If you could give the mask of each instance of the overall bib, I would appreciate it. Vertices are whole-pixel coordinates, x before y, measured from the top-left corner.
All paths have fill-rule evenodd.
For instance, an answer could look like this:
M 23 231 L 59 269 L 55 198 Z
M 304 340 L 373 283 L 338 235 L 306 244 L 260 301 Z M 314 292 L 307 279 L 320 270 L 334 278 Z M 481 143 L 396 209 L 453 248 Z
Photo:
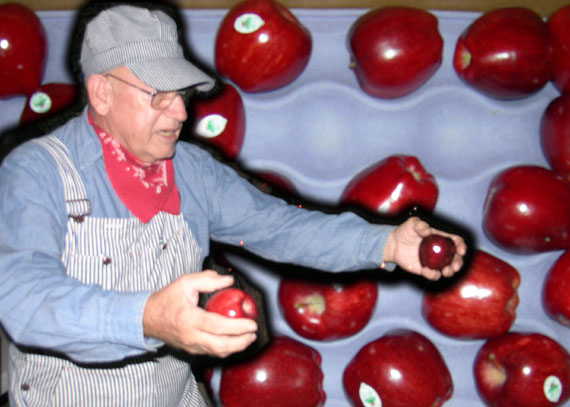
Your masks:
M 104 290 L 125 291 L 158 290 L 183 274 L 201 271 L 202 252 L 182 216 L 160 212 L 147 223 L 143 223 L 136 218 L 94 218 L 90 216 L 90 204 L 82 181 L 63 143 L 52 135 L 33 140 L 43 145 L 55 159 L 63 184 L 68 217 L 64 251 L 62 257 L 67 275 L 84 283 L 100 285 Z M 76 364 L 60 356 L 22 350 L 12 344 L 10 350 L 10 387 L 11 399 L 15 406 L 46 407 L 166 407 L 173 406 L 206 407 L 185 355 L 164 346 L 156 352 L 110 364 Z

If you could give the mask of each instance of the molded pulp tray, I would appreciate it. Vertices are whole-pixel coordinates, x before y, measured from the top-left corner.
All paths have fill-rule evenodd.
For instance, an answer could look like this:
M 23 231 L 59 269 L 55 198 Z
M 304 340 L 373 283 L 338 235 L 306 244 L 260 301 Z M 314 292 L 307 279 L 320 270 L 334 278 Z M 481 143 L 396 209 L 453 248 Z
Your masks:
M 297 80 L 285 88 L 264 94 L 242 94 L 246 109 L 247 131 L 240 159 L 251 169 L 275 171 L 289 178 L 302 196 L 330 204 L 336 203 L 344 187 L 356 173 L 392 154 L 415 155 L 436 178 L 440 192 L 435 212 L 469 228 L 473 233 L 477 247 L 510 263 L 521 273 L 520 302 L 513 330 L 537 332 L 548 335 L 570 350 L 570 331 L 547 317 L 541 306 L 540 295 L 544 276 L 561 252 L 553 252 L 534 255 L 517 255 L 501 250 L 486 238 L 481 228 L 483 204 L 490 180 L 498 171 L 515 164 L 547 165 L 540 148 L 538 131 L 540 118 L 548 103 L 559 95 L 550 83 L 538 93 L 519 101 L 500 101 L 483 96 L 460 81 L 451 67 L 456 38 L 480 14 L 474 13 L 434 11 L 445 43 L 443 64 L 427 84 L 407 97 L 394 100 L 373 99 L 360 90 L 349 64 L 346 36 L 351 24 L 367 10 L 325 10 L 293 9 L 294 13 L 313 34 L 313 50 L 308 67 Z M 235 256 L 230 259 L 252 281 L 266 290 L 266 301 L 274 329 L 315 347 L 322 355 L 327 407 L 343 407 L 349 404 L 342 388 L 342 373 L 346 364 L 362 346 L 393 328 L 410 328 L 428 337 L 440 350 L 451 372 L 454 385 L 453 397 L 444 405 L 455 407 L 482 407 L 483 403 L 476 392 L 472 371 L 473 360 L 483 341 L 456 340 L 438 333 L 423 320 L 420 310 L 421 291 L 403 278 L 398 284 L 380 285 L 378 303 L 372 321 L 358 335 L 339 341 L 322 343 L 303 339 L 294 334 L 281 317 L 275 300 L 279 276 L 253 260 Z M 74 12 L 39 12 L 49 38 L 49 57 L 44 82 L 67 82 L 65 50 Z M 184 14 L 190 48 L 207 64 L 212 66 L 215 32 L 226 10 L 187 10 Z M 0 100 L 0 128 L 15 124 L 22 108 L 23 98 Z M 218 387 L 219 371 L 215 372 L 214 388 Z

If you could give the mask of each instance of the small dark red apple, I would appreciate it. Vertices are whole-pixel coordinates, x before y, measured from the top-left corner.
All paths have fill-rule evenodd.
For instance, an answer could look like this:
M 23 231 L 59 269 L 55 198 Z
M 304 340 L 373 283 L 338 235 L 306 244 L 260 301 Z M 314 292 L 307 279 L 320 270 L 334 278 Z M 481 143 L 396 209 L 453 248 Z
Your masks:
M 503 248 L 520 253 L 533 253 L 564 249 L 570 246 L 570 184 L 559 175 L 548 169 L 542 167 L 530 165 L 516 165 L 502 171 L 494 177 L 490 184 L 483 210 L 483 229 L 487 236 L 496 244 Z
M 244 92 L 262 92 L 274 90 L 287 85 L 296 79 L 302 72 L 308 63 L 312 48 L 311 34 L 287 8 L 274 0 L 244 0 L 229 10 L 219 26 L 215 41 L 215 65 L 219 73 L 232 81 Z
M 570 90 L 570 5 L 566 5 L 555 11 L 547 20 L 547 26 L 551 39 L 553 50 L 553 74 L 552 81 L 556 88 L 562 93 L 568 93 Z
M 543 306 L 546 312 L 550 317 L 564 325 L 570 327 L 570 250 L 566 250 L 554 263 L 545 277 L 542 294 L 542 300 Z
M 343 385 L 351 406 L 373 407 L 440 407 L 451 397 L 453 390 L 452 378 L 445 362 L 435 345 L 426 337 L 416 332 L 407 330 L 396 330 L 387 332 L 384 336 L 370 342 L 361 348 L 345 368 L 343 376 Z
M 25 124 L 37 121 L 57 114 L 72 106 L 76 101 L 79 94 L 79 89 L 75 84 L 63 83 L 48 83 L 40 86 L 37 90 L 27 97 L 25 106 L 20 118 L 20 124 Z
M 483 401 L 490 407 L 548 407 L 559 406 L 565 403 L 570 396 L 570 355 L 559 343 L 547 336 L 537 333 L 509 332 L 503 335 L 489 339 L 485 342 L 476 355 L 473 367 L 476 386 Z
M 47 42 L 44 28 L 40 20 L 32 10 L 23 5 L 12 3 L 0 4 L 0 98 L 5 98 L 17 95 L 30 95 L 39 88 L 43 78 L 47 52 Z
M 343 190 L 340 200 L 341 204 L 353 204 L 361 206 L 373 213 L 379 213 L 384 215 L 393 216 L 401 214 L 408 208 L 416 206 L 428 212 L 432 211 L 436 204 L 439 192 L 433 175 L 427 172 L 418 159 L 413 156 L 393 155 L 367 168 L 355 176 Z
M 422 314 L 429 324 L 440 332 L 453 337 L 465 339 L 484 339 L 506 333 L 511 327 L 516 317 L 516 308 L 519 302 L 517 290 L 520 284 L 520 276 L 517 270 L 506 262 L 484 251 L 476 250 L 463 275 L 452 285 L 440 291 L 431 293 L 425 292 L 423 296 L 422 307 Z
M 419 257 L 421 266 L 436 270 L 441 270 L 445 267 L 451 264 L 452 261 L 456 252 L 456 246 L 452 239 L 446 236 L 435 234 L 431 234 L 431 235 L 424 237 L 421 242 L 419 248 Z
M 543 153 L 553 171 L 559 174 L 568 181 L 570 181 L 570 94 L 566 94 L 556 98 L 549 103 L 541 118 L 540 127 L 540 140 Z
M 349 50 L 351 55 L 351 65 L 360 86 L 365 92 L 375 97 L 391 99 L 404 96 L 419 88 L 435 73 L 442 63 L 443 40 L 438 30 L 438 19 L 427 11 L 418 8 L 393 6 L 372 9 L 357 19 L 350 29 L 348 35 Z
M 253 298 L 249 294 L 238 288 L 227 288 L 214 293 L 207 302 L 205 308 L 209 312 L 215 312 L 224 316 L 232 318 L 245 318 L 256 319 L 258 315 L 257 307 Z
M 329 341 L 347 337 L 355 334 L 364 328 L 369 321 L 375 308 L 378 295 L 378 286 L 376 282 L 369 280 L 359 280 L 342 284 L 282 278 L 278 290 L 278 301 L 280 309 L 285 320 L 296 333 L 303 337 L 314 340 Z
M 552 48 L 546 24 L 540 15 L 529 9 L 521 7 L 507 7 L 493 10 L 484 14 L 471 23 L 459 37 L 456 44 L 453 65 L 458 76 L 472 87 L 489 96 L 502 99 L 518 99 L 529 95 L 541 89 L 552 77 Z
M 242 147 L 244 139 L 246 126 L 246 119 L 244 107 L 242 99 L 237 90 L 231 84 L 225 83 L 219 93 L 207 99 L 193 98 L 192 108 L 195 117 L 194 120 L 193 135 L 218 149 L 226 158 L 233 160 L 237 158 Z
M 290 338 L 282 336 L 277 336 L 272 338 L 271 342 L 256 355 L 252 358 L 236 363 L 225 365 L 222 369 L 219 392 L 219 398 L 223 406 L 240 407 L 264 406 L 281 407 L 323 407 L 326 397 L 322 387 L 323 373 L 321 369 L 321 357 L 318 351 L 309 346 Z

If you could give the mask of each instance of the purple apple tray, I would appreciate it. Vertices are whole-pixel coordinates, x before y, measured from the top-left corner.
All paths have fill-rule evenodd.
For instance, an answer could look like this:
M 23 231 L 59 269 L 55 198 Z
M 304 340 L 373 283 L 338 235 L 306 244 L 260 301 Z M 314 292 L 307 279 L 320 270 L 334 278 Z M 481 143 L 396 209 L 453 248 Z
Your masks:
M 354 9 L 328 10 L 292 9 L 294 13 L 312 33 L 313 51 L 307 68 L 297 80 L 285 88 L 263 94 L 241 94 L 245 105 L 247 125 L 245 141 L 239 158 L 247 168 L 279 173 L 290 180 L 303 197 L 332 205 L 336 204 L 345 186 L 359 171 L 392 154 L 415 155 L 436 179 L 440 193 L 435 213 L 467 227 L 473 234 L 477 247 L 512 264 L 521 273 L 520 302 L 512 330 L 537 332 L 550 336 L 570 350 L 570 330 L 548 318 L 542 308 L 540 295 L 544 276 L 561 252 L 554 252 L 532 255 L 518 255 L 502 250 L 487 239 L 482 230 L 483 204 L 490 181 L 498 171 L 515 164 L 547 165 L 540 148 L 538 128 L 541 116 L 548 103 L 559 95 L 550 83 L 535 95 L 516 101 L 499 101 L 485 96 L 462 83 L 453 70 L 452 59 L 456 38 L 479 14 L 434 10 L 444 40 L 443 63 L 433 77 L 422 87 L 408 96 L 393 100 L 374 99 L 361 91 L 350 68 L 346 36 L 352 23 L 367 10 Z M 345 407 L 349 404 L 342 387 L 343 368 L 363 345 L 394 328 L 409 328 L 422 333 L 437 346 L 450 370 L 454 386 L 453 397 L 444 405 L 454 407 L 480 407 L 484 405 L 476 391 L 472 371 L 473 360 L 483 340 L 457 340 L 440 334 L 426 323 L 421 314 L 421 289 L 404 279 L 395 284 L 379 284 L 379 298 L 372 320 L 360 333 L 346 339 L 330 342 L 318 342 L 304 339 L 296 335 L 281 317 L 276 300 L 279 275 L 256 260 L 233 255 L 229 259 L 252 281 L 264 289 L 271 324 L 276 332 L 290 336 L 315 348 L 321 353 L 327 407 Z M 70 81 L 66 68 L 66 47 L 74 19 L 74 12 L 68 11 L 38 12 L 47 33 L 50 51 L 43 83 Z M 213 46 L 218 25 L 226 10 L 185 10 L 188 43 L 198 57 L 213 67 Z M 0 99 L 0 131 L 16 124 L 23 107 L 24 98 Z M 220 372 L 214 374 L 213 387 L 217 390 Z

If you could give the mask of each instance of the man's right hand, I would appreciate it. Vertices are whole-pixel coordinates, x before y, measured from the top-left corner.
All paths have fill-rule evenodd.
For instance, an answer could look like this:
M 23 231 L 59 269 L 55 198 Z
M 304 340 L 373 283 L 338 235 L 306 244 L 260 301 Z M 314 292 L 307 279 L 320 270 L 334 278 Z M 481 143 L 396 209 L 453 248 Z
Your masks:
M 145 336 L 154 337 L 191 354 L 204 354 L 224 358 L 236 352 L 242 351 L 256 340 L 257 323 L 250 319 L 234 319 L 208 312 L 198 306 L 199 294 L 203 292 L 212 292 L 231 286 L 233 282 L 233 276 L 220 275 L 214 271 L 203 271 L 203 272 L 185 275 L 150 295 L 145 306 L 143 317 L 143 329 Z

